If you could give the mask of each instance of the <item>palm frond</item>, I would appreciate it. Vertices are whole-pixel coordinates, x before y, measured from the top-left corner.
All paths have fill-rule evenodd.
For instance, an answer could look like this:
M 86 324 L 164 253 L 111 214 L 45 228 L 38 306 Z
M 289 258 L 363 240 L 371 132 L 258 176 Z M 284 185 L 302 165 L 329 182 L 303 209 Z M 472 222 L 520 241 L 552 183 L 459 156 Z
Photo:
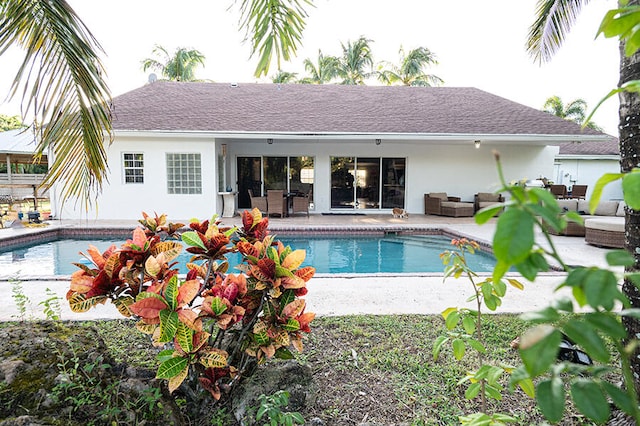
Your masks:
M 562 44 L 575 21 L 583 6 L 589 3 L 590 0 L 538 0 L 536 8 L 536 19 L 530 28 L 526 45 L 528 53 L 533 57 L 535 61 L 540 63 L 549 61 Z
M 254 75 L 258 77 L 268 74 L 270 65 L 275 54 L 278 69 L 280 69 L 282 60 L 288 61 L 296 53 L 302 37 L 302 33 L 305 27 L 305 19 L 308 15 L 303 5 L 313 6 L 313 0 L 242 0 L 240 7 L 241 16 L 240 27 L 245 29 L 246 33 L 245 40 L 251 39 L 251 57 L 258 52 L 260 57 Z
M 6 0 L 0 3 L 0 55 L 13 45 L 22 48 L 25 54 L 10 91 L 10 99 L 21 89 L 23 110 L 32 112 L 34 119 L 33 125 L 40 135 L 37 153 L 38 158 L 48 149 L 54 160 L 42 185 L 48 188 L 54 183 L 60 184 L 62 202 L 75 197 L 86 209 L 101 190 L 103 183 L 107 181 L 107 158 L 103 143 L 106 139 L 112 141 L 111 118 L 111 99 L 109 90 L 103 78 L 104 68 L 97 53 L 104 53 L 99 44 L 65 0 Z

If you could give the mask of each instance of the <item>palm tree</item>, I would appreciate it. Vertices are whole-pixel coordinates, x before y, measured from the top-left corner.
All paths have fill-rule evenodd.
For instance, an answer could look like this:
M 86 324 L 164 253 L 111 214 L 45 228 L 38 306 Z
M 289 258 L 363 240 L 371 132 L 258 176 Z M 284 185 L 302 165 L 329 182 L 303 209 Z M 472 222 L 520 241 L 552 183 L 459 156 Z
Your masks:
M 277 74 L 271 78 L 272 82 L 278 84 L 284 84 L 295 83 L 296 79 L 297 73 L 295 73 L 279 70 Z
M 338 71 L 338 75 L 344 79 L 341 84 L 350 85 L 365 85 L 365 79 L 372 75 L 373 58 L 369 44 L 373 41 L 362 36 L 355 42 L 348 41 L 346 46 L 342 44 L 343 55 L 340 59 L 340 65 Z
M 377 73 L 379 80 L 388 85 L 399 84 L 409 86 L 424 86 L 428 87 L 441 85 L 444 81 L 437 76 L 425 73 L 425 68 L 432 65 L 438 64 L 434 54 L 428 49 L 424 47 L 419 47 L 410 51 L 406 56 L 402 46 L 399 51 L 400 57 L 400 66 L 386 62 L 381 63 L 382 70 Z
M 204 66 L 205 56 L 197 50 L 193 49 L 190 50 L 183 47 L 177 48 L 173 54 L 169 54 L 165 48 L 156 44 L 152 52 L 157 57 L 161 59 L 147 58 L 142 61 L 143 71 L 147 71 L 149 68 L 160 72 L 165 79 L 173 81 L 196 81 L 194 73 L 195 69 L 200 65 Z
M 539 62 L 548 61 L 560 47 L 581 9 L 590 0 L 538 0 L 536 19 L 530 29 L 528 40 L 528 50 L 535 60 Z M 637 92 L 621 90 L 619 94 L 620 105 L 619 110 L 619 139 L 621 159 L 621 172 L 626 173 L 631 172 L 637 165 L 637 158 L 640 158 L 640 119 L 640 96 Z M 625 268 L 626 272 L 640 273 L 640 254 L 636 249 L 640 244 L 640 211 L 627 208 L 625 216 L 625 249 L 636 258 L 634 265 Z M 638 50 L 626 56 L 626 48 L 634 41 L 621 39 L 621 55 L 619 88 L 636 79 L 640 72 L 640 54 Z M 640 307 L 640 289 L 626 277 L 622 289 L 633 307 Z M 624 315 L 622 321 L 629 336 L 640 336 L 640 320 Z M 635 356 L 631 357 L 631 367 L 633 371 L 636 390 L 640 393 L 640 350 L 636 349 Z M 640 0 L 629 0 L 628 6 L 637 8 L 640 4 Z M 632 22 L 635 26 L 638 22 Z
M 306 71 L 311 76 L 303 78 L 300 82 L 304 84 L 323 84 L 328 83 L 338 76 L 338 72 L 340 65 L 340 60 L 334 56 L 324 56 L 319 49 L 318 54 L 317 65 L 313 63 L 310 58 L 306 58 L 303 63 Z
M 560 97 L 556 96 L 552 96 L 546 100 L 543 109 L 546 112 L 564 119 L 575 122 L 579 124 L 583 123 L 586 117 L 587 105 L 586 101 L 582 99 L 576 99 L 570 102 L 566 105 L 564 105 Z M 603 131 L 598 125 L 591 121 L 586 124 L 587 127 L 600 131 Z
M 17 92 L 22 92 L 22 103 L 24 111 L 29 111 L 33 119 L 30 124 L 39 134 L 36 154 L 38 158 L 48 150 L 53 161 L 43 183 L 48 188 L 55 182 L 60 184 L 60 195 L 63 202 L 70 198 L 77 198 L 83 206 L 88 207 L 106 180 L 107 165 L 104 141 L 112 141 L 111 114 L 111 94 L 103 78 L 105 74 L 99 55 L 104 53 L 100 45 L 67 3 L 63 0 L 2 0 L 0 4 L 0 55 L 12 47 L 21 48 L 25 54 L 12 85 L 9 98 L 13 98 Z

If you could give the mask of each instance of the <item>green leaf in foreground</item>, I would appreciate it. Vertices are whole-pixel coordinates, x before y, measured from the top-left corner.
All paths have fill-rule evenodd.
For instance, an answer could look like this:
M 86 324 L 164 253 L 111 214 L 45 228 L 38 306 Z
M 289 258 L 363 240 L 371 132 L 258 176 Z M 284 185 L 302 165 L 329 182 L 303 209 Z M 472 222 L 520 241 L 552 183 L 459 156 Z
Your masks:
M 537 387 L 536 399 L 543 414 L 546 418 L 552 422 L 557 422 L 561 420 L 564 411 L 565 403 L 565 394 L 561 378 L 555 377 L 554 378 L 540 382 Z
M 493 250 L 495 255 L 498 259 L 511 264 L 517 263 L 527 258 L 534 242 L 534 236 L 533 229 L 534 221 L 532 216 L 526 212 L 516 209 L 509 209 L 502 214 L 498 220 L 497 226 L 493 241 Z
M 183 357 L 173 357 L 162 363 L 159 367 L 155 378 L 164 379 L 169 379 L 176 376 L 186 368 L 188 364 L 188 359 Z
M 591 380 L 585 379 L 577 379 L 572 383 L 571 390 L 572 398 L 578 409 L 585 415 L 591 419 L 599 423 L 603 423 L 609 419 L 610 413 L 609 404 L 600 386 Z

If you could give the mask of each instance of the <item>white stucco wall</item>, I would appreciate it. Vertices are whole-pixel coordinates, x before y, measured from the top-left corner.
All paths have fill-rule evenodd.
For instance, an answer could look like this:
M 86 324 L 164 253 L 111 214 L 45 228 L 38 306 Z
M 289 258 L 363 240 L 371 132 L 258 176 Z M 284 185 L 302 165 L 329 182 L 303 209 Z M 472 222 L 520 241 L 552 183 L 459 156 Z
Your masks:
M 444 192 L 460 197 L 465 201 L 472 201 L 474 193 L 495 191 L 499 186 L 494 150 L 499 151 L 506 180 L 534 179 L 540 176 L 551 176 L 558 148 L 553 146 L 528 145 L 518 142 L 512 144 L 503 141 L 498 145 L 484 142 L 477 150 L 470 141 L 461 143 L 385 140 L 378 146 L 371 140 L 344 140 L 276 141 L 268 145 L 264 139 L 242 141 L 201 136 L 183 137 L 161 135 L 157 137 L 118 137 L 108 150 L 109 181 L 98 200 L 97 208 L 85 213 L 71 203 L 67 203 L 63 209 L 58 208 L 54 213 L 58 218 L 67 219 L 137 220 L 143 210 L 151 215 L 165 213 L 173 220 L 187 220 L 194 217 L 201 219 L 209 218 L 214 213 L 222 214 L 222 200 L 218 193 L 217 155 L 223 143 L 227 145 L 227 183 L 237 192 L 236 159 L 241 156 L 311 156 L 315 158 L 314 213 L 330 212 L 330 156 L 380 157 L 406 157 L 405 195 L 406 209 L 412 214 L 424 214 L 424 194 L 430 192 Z M 171 195 L 167 193 L 166 152 L 177 153 L 200 153 L 202 164 L 202 195 Z M 124 184 L 122 158 L 122 152 L 144 153 L 144 184 Z M 358 210 L 365 213 L 380 213 L 378 209 Z
M 212 138 L 178 138 L 172 137 L 142 138 L 116 137 L 115 141 L 108 149 L 109 183 L 105 185 L 95 207 L 87 212 L 71 202 L 67 202 L 61 210 L 59 205 L 54 213 L 59 219 L 95 219 L 136 220 L 142 217 L 143 210 L 150 215 L 166 213 L 172 221 L 183 221 L 195 217 L 201 219 L 210 218 L 214 212 L 222 213 L 217 192 L 216 162 L 214 142 Z M 168 194 L 167 183 L 166 153 L 199 153 L 201 157 L 202 194 Z M 125 184 L 122 160 L 123 152 L 144 154 L 144 184 Z
M 557 184 L 563 184 L 570 188 L 573 184 L 588 185 L 587 194 L 587 200 L 591 195 L 597 181 L 604 173 L 620 173 L 620 167 L 619 159 L 615 158 L 587 159 L 569 158 L 564 158 L 558 157 L 556 161 L 553 179 Z M 623 198 L 621 181 L 616 181 L 606 186 L 603 191 L 601 200 L 619 200 Z

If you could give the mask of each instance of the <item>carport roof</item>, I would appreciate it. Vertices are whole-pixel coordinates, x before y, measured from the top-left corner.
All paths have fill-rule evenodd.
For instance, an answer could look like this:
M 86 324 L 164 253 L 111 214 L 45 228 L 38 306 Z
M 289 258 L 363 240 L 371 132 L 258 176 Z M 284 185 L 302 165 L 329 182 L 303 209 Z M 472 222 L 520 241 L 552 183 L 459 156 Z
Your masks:
M 336 85 L 270 84 L 245 83 L 234 84 L 158 81 L 113 98 L 113 126 L 116 131 L 140 131 L 242 133 L 273 133 L 311 135 L 355 134 L 372 135 L 394 134 L 399 135 L 494 135 L 575 136 L 575 140 L 601 138 L 606 141 L 613 137 L 591 129 L 582 129 L 577 124 L 475 88 L 463 87 L 354 86 Z

